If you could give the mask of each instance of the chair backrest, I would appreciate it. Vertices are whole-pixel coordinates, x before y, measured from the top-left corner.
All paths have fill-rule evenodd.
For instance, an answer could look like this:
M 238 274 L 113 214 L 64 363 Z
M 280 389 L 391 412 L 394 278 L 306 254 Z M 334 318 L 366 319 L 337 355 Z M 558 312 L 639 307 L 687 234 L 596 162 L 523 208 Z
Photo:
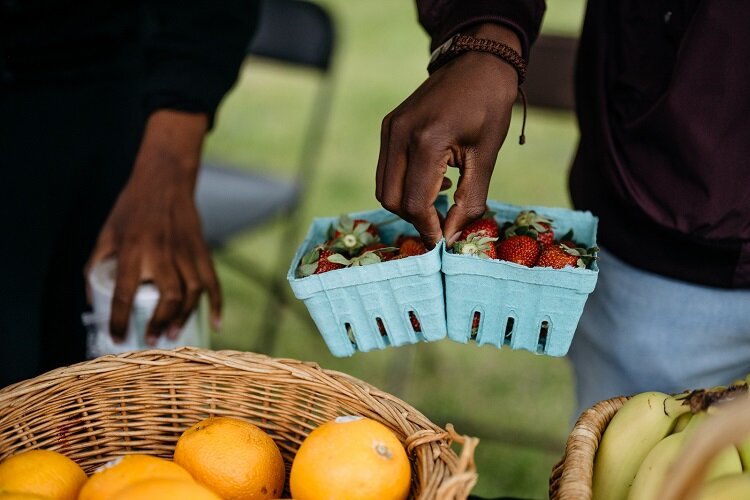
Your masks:
M 536 106 L 567 110 L 573 110 L 575 105 L 574 94 L 574 72 L 578 43 L 578 39 L 573 37 L 546 35 L 541 35 L 533 47 L 528 67 L 526 80 L 523 87 L 530 106 Z
M 260 21 L 257 32 L 248 49 L 249 54 L 260 57 L 273 59 L 289 63 L 313 67 L 326 72 L 330 66 L 335 39 L 334 25 L 329 13 L 319 5 L 301 0 L 264 0 L 261 4 Z
M 331 69 L 336 43 L 335 21 L 329 11 L 320 5 L 306 0 L 262 0 L 258 28 L 254 37 L 248 47 L 248 56 L 318 70 L 322 77 L 313 98 L 312 107 L 299 154 L 298 166 L 295 181 L 298 186 L 305 186 L 317 163 L 329 115 L 333 91 L 333 73 Z

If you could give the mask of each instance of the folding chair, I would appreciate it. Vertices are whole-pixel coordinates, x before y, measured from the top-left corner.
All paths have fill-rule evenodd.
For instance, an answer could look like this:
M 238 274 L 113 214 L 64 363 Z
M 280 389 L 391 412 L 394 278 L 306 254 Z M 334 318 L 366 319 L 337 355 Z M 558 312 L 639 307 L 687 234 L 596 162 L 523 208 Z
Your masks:
M 330 108 L 332 93 L 332 78 L 331 65 L 335 42 L 334 23 L 328 12 L 316 4 L 300 0 L 263 0 L 258 30 L 248 49 L 247 55 L 314 70 L 320 75 L 294 176 L 292 180 L 285 180 L 261 173 L 272 171 L 273 167 L 253 165 L 252 170 L 207 162 L 201 167 L 196 190 L 196 202 L 202 219 L 206 241 L 213 250 L 222 250 L 235 237 L 260 227 L 277 218 L 284 218 L 283 241 L 296 241 L 300 228 L 299 210 L 308 182 L 317 163 Z M 269 304 L 264 310 L 261 342 L 257 350 L 269 353 L 273 348 L 279 308 L 285 304 L 286 288 L 285 269 L 293 254 L 281 251 L 270 277 L 259 276 L 254 266 L 234 259 L 225 263 L 249 278 L 268 282 Z

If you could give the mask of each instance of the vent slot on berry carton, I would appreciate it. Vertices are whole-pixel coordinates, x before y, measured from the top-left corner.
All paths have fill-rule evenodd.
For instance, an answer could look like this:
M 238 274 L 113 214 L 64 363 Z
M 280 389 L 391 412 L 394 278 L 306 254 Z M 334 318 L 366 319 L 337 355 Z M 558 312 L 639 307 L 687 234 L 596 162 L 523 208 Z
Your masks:
M 420 333 L 422 332 L 421 323 L 420 323 L 418 318 L 413 310 L 409 310 L 411 311 L 408 311 L 408 319 L 411 326 L 415 333 Z
M 346 322 L 344 324 L 345 331 L 349 340 L 354 348 L 356 349 L 358 344 L 352 328 L 350 323 Z
M 390 345 L 390 339 L 388 335 L 388 331 L 381 317 L 376 317 L 375 320 L 378 331 L 383 341 L 386 345 Z
M 475 310 L 472 315 L 472 321 L 470 327 L 470 340 L 476 340 L 478 335 L 481 324 L 482 315 L 480 311 Z
M 503 344 L 510 346 L 512 341 L 514 331 L 515 319 L 513 316 L 508 316 L 505 329 L 503 340 Z
M 546 349 L 550 324 L 549 319 L 546 319 L 541 322 L 539 333 L 539 336 L 537 346 L 537 354 L 544 354 Z

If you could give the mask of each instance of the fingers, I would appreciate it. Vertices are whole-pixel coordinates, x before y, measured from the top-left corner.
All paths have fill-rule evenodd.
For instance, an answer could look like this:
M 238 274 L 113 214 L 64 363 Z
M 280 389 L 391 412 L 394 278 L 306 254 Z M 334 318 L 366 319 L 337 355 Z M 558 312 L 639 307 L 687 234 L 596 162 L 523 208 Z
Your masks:
M 404 181 L 401 205 L 401 212 L 404 218 L 412 223 L 420 234 L 428 248 L 433 248 L 442 237 L 442 231 L 441 222 L 436 209 L 434 203 L 444 183 L 444 175 L 446 168 L 447 154 L 441 154 L 438 146 L 431 136 L 424 135 L 421 139 L 413 142 L 408 155 L 408 168 Z
M 167 337 L 171 340 L 176 340 L 181 330 L 192 313 L 196 308 L 203 290 L 203 285 L 196 264 L 189 254 L 184 251 L 179 251 L 176 256 L 175 261 L 176 266 L 182 286 L 182 294 L 183 298 L 180 309 L 176 316 L 172 321 L 167 332 Z
M 443 231 L 448 245 L 452 245 L 458 237 L 463 227 L 482 216 L 486 210 L 486 201 L 493 169 L 496 152 L 492 154 L 482 153 L 482 149 L 476 148 L 466 151 L 465 157 L 454 196 L 454 204 L 449 210 L 445 220 Z
M 154 345 L 159 336 L 168 329 L 175 319 L 180 317 L 183 310 L 184 295 L 181 282 L 174 264 L 166 260 L 158 267 L 159 271 L 154 277 L 154 281 L 159 290 L 159 299 L 151 318 L 147 326 L 145 335 L 146 343 L 150 345 Z M 179 331 L 174 333 L 175 338 Z
M 116 342 L 121 342 L 125 338 L 134 297 L 141 280 L 140 266 L 140 262 L 134 253 L 121 253 L 118 257 L 118 262 L 117 273 L 112 300 L 110 320 L 110 334 Z
M 397 116 L 389 115 L 384 119 L 381 131 L 381 145 L 376 178 L 376 195 L 383 207 L 413 224 L 422 237 L 428 248 L 433 248 L 442 236 L 441 221 L 433 204 L 440 191 L 450 187 L 450 181 L 444 177 L 448 155 L 438 138 L 429 130 L 421 129 L 417 131 L 411 124 L 406 123 Z
M 376 198 L 380 201 L 382 201 L 382 193 L 387 161 L 388 149 L 390 138 L 390 115 L 387 115 L 383 120 L 381 127 L 381 135 L 380 148 L 376 172 Z
M 211 318 L 211 323 L 213 330 L 217 332 L 221 330 L 221 314 L 223 302 L 220 286 L 213 264 L 210 253 L 204 242 L 202 242 L 198 251 L 198 257 L 196 263 L 199 276 L 206 290 L 208 295 Z

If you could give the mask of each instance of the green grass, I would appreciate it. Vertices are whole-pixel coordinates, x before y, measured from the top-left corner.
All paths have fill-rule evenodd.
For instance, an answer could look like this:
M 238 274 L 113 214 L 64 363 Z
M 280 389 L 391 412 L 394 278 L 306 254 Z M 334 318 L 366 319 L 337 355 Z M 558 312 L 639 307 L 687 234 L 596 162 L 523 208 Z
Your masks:
M 321 366 L 349 373 L 404 399 L 439 425 L 453 422 L 459 432 L 481 437 L 476 456 L 480 479 L 475 491 L 476 495 L 546 498 L 549 471 L 562 452 L 573 404 L 571 370 L 566 360 L 488 347 L 466 346 L 447 341 L 357 355 L 346 359 L 332 358 L 302 309 L 295 307 L 283 312 L 278 318 L 280 331 L 274 355 L 318 362 Z M 336 86 L 330 125 L 322 145 L 321 163 L 309 186 L 303 212 L 305 223 L 314 217 L 375 208 L 374 181 L 381 119 L 425 79 L 429 39 L 417 24 L 414 3 L 401 0 L 361 2 L 326 0 L 338 23 L 338 50 L 334 66 Z M 315 74 L 251 61 L 243 69 L 240 80 L 223 104 L 216 127 L 206 145 L 207 156 L 238 165 L 271 164 L 276 175 L 292 175 L 314 88 Z M 520 128 L 520 109 L 516 109 L 506 145 L 500 153 L 489 197 L 516 204 L 569 206 L 565 178 L 578 136 L 573 116 L 533 108 L 529 110 L 526 146 L 518 146 L 516 138 Z M 238 239 L 216 259 L 226 301 L 223 332 L 212 337 L 212 347 L 255 350 L 259 337 L 260 319 L 268 301 L 264 284 L 252 282 L 228 264 L 232 256 L 245 258 L 256 270 L 272 272 L 274 258 L 300 241 L 279 242 L 279 223 L 275 223 Z M 546 12 L 545 32 L 576 33 L 581 21 L 583 0 L 555 0 Z

